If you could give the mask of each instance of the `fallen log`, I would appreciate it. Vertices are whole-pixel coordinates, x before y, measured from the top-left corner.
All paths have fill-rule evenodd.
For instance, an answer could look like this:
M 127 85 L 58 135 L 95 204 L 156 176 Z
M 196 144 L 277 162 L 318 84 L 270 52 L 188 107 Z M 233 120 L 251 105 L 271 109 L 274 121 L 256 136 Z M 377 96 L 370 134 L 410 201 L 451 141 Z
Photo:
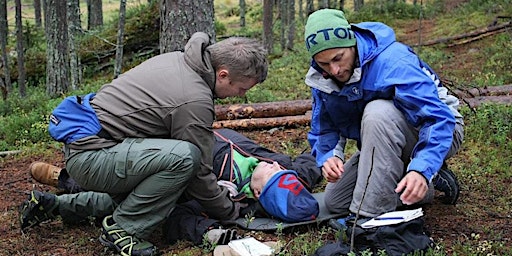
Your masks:
M 244 130 L 263 129 L 277 127 L 285 127 L 290 128 L 310 125 L 311 120 L 311 111 L 307 111 L 305 115 L 296 115 L 273 117 L 252 118 L 229 120 L 216 121 L 212 124 L 214 129 L 226 128 Z M 461 101 L 473 109 L 485 103 L 495 103 L 512 105 L 512 95 L 501 95 L 481 96 L 462 98 Z
M 482 38 L 495 35 L 506 31 L 509 28 L 503 28 L 498 30 L 487 32 L 485 33 L 474 37 L 468 38 L 464 40 L 457 42 L 452 43 L 447 45 L 447 47 L 452 47 L 465 44 L 482 39 Z
M 459 98 L 468 98 L 480 96 L 489 96 L 508 95 L 512 95 L 512 84 L 509 85 L 495 86 L 480 88 L 473 88 L 461 90 L 452 90 L 453 93 Z
M 468 105 L 472 109 L 477 107 L 485 103 L 497 103 L 501 104 L 512 105 L 512 96 L 506 95 L 502 95 L 498 96 L 480 96 L 472 98 L 465 98 L 461 100 Z
M 237 129 L 249 130 L 254 129 L 260 129 L 276 127 L 295 127 L 306 126 L 310 124 L 311 120 L 311 112 L 307 112 L 307 113 L 303 115 L 285 116 L 279 117 L 257 118 L 230 120 L 217 121 L 213 123 L 213 128 L 216 129 L 224 128 Z
M 505 31 L 504 29 L 512 26 L 512 21 L 510 21 L 499 25 L 491 26 L 481 29 L 473 31 L 469 33 L 462 34 L 450 37 L 448 37 L 432 40 L 419 44 L 413 45 L 411 45 L 415 47 L 420 46 L 429 46 L 442 43 L 448 43 L 452 41 L 468 38 L 480 36 L 484 34 L 492 33 L 495 31 L 501 30 Z
M 304 114 L 311 109 L 311 100 L 295 100 L 293 101 L 269 102 L 262 103 L 246 104 L 224 105 L 215 106 L 216 119 L 219 121 L 222 120 L 228 120 L 250 118 L 275 117 L 282 116 L 291 116 Z
M 11 151 L 1 151 L 0 153 L 0 157 L 3 157 L 12 155 L 17 154 L 22 152 L 22 150 L 13 150 Z

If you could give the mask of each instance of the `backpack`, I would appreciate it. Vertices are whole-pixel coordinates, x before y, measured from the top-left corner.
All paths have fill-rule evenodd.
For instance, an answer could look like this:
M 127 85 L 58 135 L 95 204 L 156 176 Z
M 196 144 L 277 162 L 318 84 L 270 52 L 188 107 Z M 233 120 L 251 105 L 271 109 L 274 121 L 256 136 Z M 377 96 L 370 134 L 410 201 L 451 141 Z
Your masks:
M 48 128 L 50 135 L 54 140 L 68 144 L 85 137 L 99 134 L 102 128 L 94 110 L 90 104 L 90 100 L 94 99 L 95 93 L 90 93 L 83 96 L 70 96 L 65 98 L 52 112 L 49 119 L 49 126 Z
M 348 225 L 345 231 L 345 240 L 342 235 L 339 240 L 335 242 L 331 242 L 319 248 L 315 251 L 314 256 L 331 256 L 348 255 L 350 252 L 350 248 L 352 233 L 354 236 L 354 246 L 353 250 L 356 255 L 360 255 L 364 252 L 370 251 L 374 255 L 378 255 L 379 251 L 385 251 L 386 255 L 399 256 L 419 251 L 425 251 L 432 247 L 433 243 L 430 237 L 424 227 L 424 218 L 420 217 L 409 221 L 392 225 L 382 226 L 364 229 L 358 225 L 354 228 L 352 223 Z

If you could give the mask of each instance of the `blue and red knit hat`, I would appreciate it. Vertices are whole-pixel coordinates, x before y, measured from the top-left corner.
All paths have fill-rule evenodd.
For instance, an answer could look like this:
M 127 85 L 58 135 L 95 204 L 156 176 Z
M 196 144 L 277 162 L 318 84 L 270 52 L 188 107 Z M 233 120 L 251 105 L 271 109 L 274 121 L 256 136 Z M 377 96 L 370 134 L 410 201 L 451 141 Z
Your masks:
M 313 220 L 319 215 L 319 206 L 316 200 L 297 178 L 297 172 L 290 170 L 284 170 L 274 174 L 264 187 L 259 198 L 260 203 L 267 213 L 282 220 L 290 223 Z

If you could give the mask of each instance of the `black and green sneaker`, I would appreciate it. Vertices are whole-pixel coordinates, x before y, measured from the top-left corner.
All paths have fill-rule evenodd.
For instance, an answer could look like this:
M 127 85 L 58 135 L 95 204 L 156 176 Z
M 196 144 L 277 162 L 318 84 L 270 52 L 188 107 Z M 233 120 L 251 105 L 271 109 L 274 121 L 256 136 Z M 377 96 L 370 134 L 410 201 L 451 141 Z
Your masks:
M 445 162 L 435 177 L 433 178 L 432 183 L 434 184 L 434 188 L 439 191 L 444 192 L 444 196 L 440 199 L 444 204 L 455 205 L 458 199 L 460 192 L 460 187 L 456 175 L 448 167 Z
M 45 221 L 55 219 L 57 214 L 54 212 L 58 212 L 58 203 L 57 196 L 53 194 L 32 190 L 27 200 L 22 203 L 19 208 L 19 216 L 22 230 L 35 226 Z
M 119 253 L 124 256 L 149 256 L 157 254 L 157 249 L 154 245 L 149 242 L 139 239 L 134 236 L 129 234 L 118 225 L 114 220 L 112 214 L 103 219 L 102 224 L 102 233 L 99 238 L 100 242 L 105 245 L 115 250 Z

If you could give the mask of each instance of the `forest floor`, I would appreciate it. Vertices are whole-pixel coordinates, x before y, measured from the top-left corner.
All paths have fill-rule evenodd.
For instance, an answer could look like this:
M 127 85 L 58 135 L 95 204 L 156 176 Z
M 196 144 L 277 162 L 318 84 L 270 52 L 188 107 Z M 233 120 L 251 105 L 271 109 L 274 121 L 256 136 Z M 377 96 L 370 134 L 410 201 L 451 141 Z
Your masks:
M 18 158 L 13 157 L 0 168 L 0 207 L 2 213 L 0 217 L 0 255 L 112 255 L 112 251 L 104 249 L 98 241 L 100 226 L 94 223 L 73 226 L 65 225 L 59 220 L 50 221 L 30 229 L 25 233 L 20 233 L 18 207 L 32 189 L 37 189 L 42 191 L 57 192 L 55 188 L 40 184 L 32 179 L 28 171 L 28 167 L 32 161 L 44 161 L 63 167 L 63 155 L 59 150 L 49 149 L 50 154 Z M 434 241 L 443 243 L 447 254 L 451 255 L 451 249 L 468 240 L 488 241 L 486 237 L 471 237 L 471 234 L 486 234 L 489 228 L 493 229 L 495 233 L 501 233 L 505 245 L 511 246 L 512 229 L 509 217 L 497 216 L 493 212 L 493 202 L 482 194 L 462 190 L 459 200 L 457 205 L 444 205 L 437 199 L 431 204 L 424 207 L 426 218 L 426 227 Z M 306 137 L 307 127 L 302 128 L 264 130 L 254 131 L 242 131 L 243 134 L 275 151 L 284 152 L 286 147 L 304 147 L 303 141 Z M 185 242 L 170 246 L 163 243 L 160 232 L 156 232 L 152 239 L 161 250 L 164 255 L 205 255 L 201 249 Z M 255 237 L 262 241 L 276 241 L 278 237 L 275 233 L 251 232 L 240 230 L 241 234 Z M 301 231 L 285 232 L 278 239 L 284 239 L 288 242 L 299 233 L 319 229 L 315 227 L 307 227 Z M 322 234 L 322 239 L 333 239 L 332 234 Z M 460 157 L 456 157 L 455 161 L 463 161 L 463 152 Z

